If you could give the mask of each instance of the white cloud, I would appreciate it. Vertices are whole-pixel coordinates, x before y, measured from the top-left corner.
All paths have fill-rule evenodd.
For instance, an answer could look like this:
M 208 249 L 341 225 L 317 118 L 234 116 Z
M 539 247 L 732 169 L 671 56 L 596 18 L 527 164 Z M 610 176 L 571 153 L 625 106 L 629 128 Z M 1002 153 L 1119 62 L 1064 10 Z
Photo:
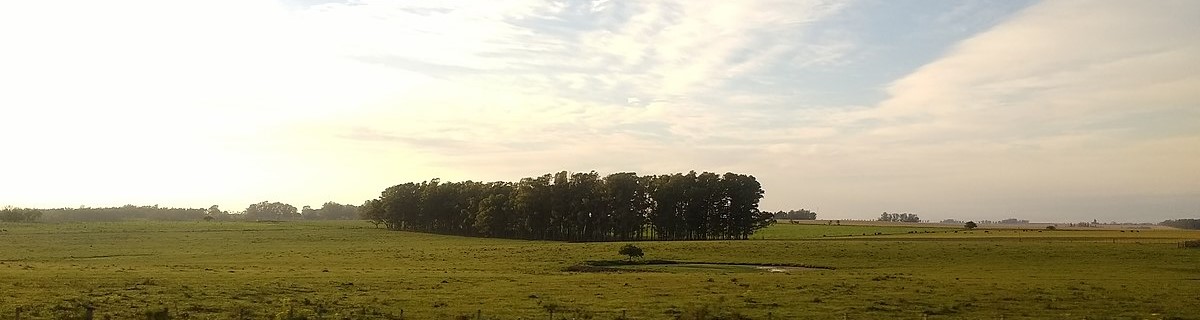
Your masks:
M 1192 159 L 1200 158 L 1194 143 L 1200 127 L 1179 124 L 1200 123 L 1200 113 L 1193 108 L 1200 103 L 1200 77 L 1193 71 L 1200 66 L 1200 38 L 1190 31 L 1200 28 L 1199 6 L 1192 2 L 1164 2 L 1151 5 L 1116 1 L 1087 3 L 1061 1 L 1040 3 L 997 26 L 960 43 L 941 58 L 892 83 L 888 90 L 890 96 L 876 107 L 850 113 L 851 122 L 865 125 L 839 141 L 842 145 L 867 147 L 871 150 L 850 151 L 850 158 L 867 158 L 846 165 L 879 178 L 844 184 L 834 192 L 866 192 L 881 203 L 928 202 L 918 205 L 938 214 L 1006 214 L 1005 203 L 1020 198 L 1026 211 L 1007 214 L 1085 215 L 1089 213 L 1053 211 L 1064 201 L 1096 201 L 1113 197 L 1194 197 L 1200 188 L 1200 169 Z M 1173 128 L 1156 127 L 1137 118 L 1147 115 L 1171 115 Z M 1090 213 L 1119 219 L 1138 219 L 1123 208 Z M 958 207 L 943 205 L 948 197 L 967 202 Z M 885 177 L 892 172 L 912 173 L 911 178 Z M 862 210 L 870 205 L 846 205 L 846 210 Z M 904 183 L 906 190 L 898 190 L 892 183 Z

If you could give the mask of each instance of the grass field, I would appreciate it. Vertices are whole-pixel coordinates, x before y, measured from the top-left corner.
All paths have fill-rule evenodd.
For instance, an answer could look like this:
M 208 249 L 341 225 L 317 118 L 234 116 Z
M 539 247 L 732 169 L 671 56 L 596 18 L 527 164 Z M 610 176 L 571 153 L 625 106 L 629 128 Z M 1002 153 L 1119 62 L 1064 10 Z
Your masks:
M 568 272 L 564 269 L 591 260 L 622 259 L 616 252 L 623 243 L 567 243 L 469 238 L 387 231 L 363 222 L 297 222 L 275 223 L 223 222 L 133 222 L 74 224 L 0 224 L 0 319 L 12 319 L 20 307 L 23 319 L 57 319 L 83 316 L 86 305 L 94 308 L 95 319 L 146 319 L 146 313 L 166 309 L 172 319 L 237 319 L 292 318 L 519 319 L 549 319 L 552 309 L 556 319 L 665 319 L 739 315 L 754 319 L 1060 319 L 1192 319 L 1200 317 L 1200 249 L 1178 249 L 1175 242 L 1200 238 L 1200 232 L 1169 230 L 1120 231 L 963 230 L 909 226 L 838 226 L 778 224 L 745 241 L 639 242 L 649 259 L 738 264 L 794 264 L 834 268 L 770 272 L 742 266 L 700 265 L 660 266 L 613 272 Z

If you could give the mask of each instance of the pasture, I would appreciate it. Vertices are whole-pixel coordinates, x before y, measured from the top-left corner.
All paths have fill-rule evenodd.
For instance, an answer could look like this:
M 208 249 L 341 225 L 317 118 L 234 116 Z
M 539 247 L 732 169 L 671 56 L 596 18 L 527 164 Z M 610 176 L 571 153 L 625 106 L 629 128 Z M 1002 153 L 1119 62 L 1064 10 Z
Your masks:
M 804 319 L 1185 319 L 1200 316 L 1200 249 L 1181 249 L 1175 243 L 1200 237 L 1200 232 L 1173 230 L 964 230 L 913 225 L 845 226 L 777 224 L 743 241 L 637 242 L 649 259 L 729 264 L 664 266 L 595 272 L 565 271 L 588 261 L 623 259 L 616 250 L 625 243 L 575 243 L 474 238 L 388 231 L 360 221 L 343 222 L 155 222 L 40 224 L 0 224 L 0 319 L 12 319 L 19 308 L 23 319 L 80 318 L 90 306 L 96 319 L 138 319 L 159 312 L 172 319 L 302 318 L 313 319 L 550 319 L 605 319 Z M 818 266 L 832 269 L 794 268 L 775 273 L 751 266 L 760 264 Z

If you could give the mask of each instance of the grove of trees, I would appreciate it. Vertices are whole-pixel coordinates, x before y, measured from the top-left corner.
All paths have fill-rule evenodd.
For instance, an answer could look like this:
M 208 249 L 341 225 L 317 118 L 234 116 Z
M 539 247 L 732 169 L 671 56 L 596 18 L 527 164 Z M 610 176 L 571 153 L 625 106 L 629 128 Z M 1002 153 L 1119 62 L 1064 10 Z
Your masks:
M 879 221 L 902 222 L 921 222 L 920 218 L 915 214 L 907 213 L 891 213 L 883 212 L 878 220 Z
M 602 177 L 595 172 L 571 173 L 565 171 L 533 178 L 525 178 L 517 182 L 443 182 L 436 178 L 425 182 L 400 184 L 385 189 L 379 198 L 367 201 L 360 208 L 361 216 L 390 229 L 447 234 L 506 238 L 581 241 L 602 241 L 656 239 L 664 240 L 743 239 L 774 221 L 771 213 L 759 211 L 758 204 L 764 192 L 754 176 L 731 173 L 698 173 L 640 176 L 634 173 L 617 173 Z
M 299 212 L 296 207 L 289 204 L 278 202 L 271 202 L 263 201 L 263 202 L 252 204 L 248 206 L 244 213 L 245 220 L 296 220 L 301 217 Z

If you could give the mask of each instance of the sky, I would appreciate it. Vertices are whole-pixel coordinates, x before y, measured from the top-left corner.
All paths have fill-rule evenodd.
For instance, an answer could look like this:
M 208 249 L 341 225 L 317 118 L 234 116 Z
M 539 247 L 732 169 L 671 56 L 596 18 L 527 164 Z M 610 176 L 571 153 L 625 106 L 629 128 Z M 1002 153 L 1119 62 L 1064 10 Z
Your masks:
M 69 1 L 43 0 L 0 2 L 0 206 L 53 207 L 152 205 L 240 210 L 260 200 L 317 206 L 327 201 L 358 204 L 394 184 L 438 178 L 451 181 L 511 181 L 558 171 L 655 174 L 696 171 L 754 174 L 766 190 L 762 210 L 811 209 L 828 219 L 871 219 L 883 212 L 911 212 L 929 220 L 1021 218 L 1036 221 L 1156 221 L 1200 215 L 1200 1 L 892 1 L 888 0 L 596 1 L 156 0 Z

